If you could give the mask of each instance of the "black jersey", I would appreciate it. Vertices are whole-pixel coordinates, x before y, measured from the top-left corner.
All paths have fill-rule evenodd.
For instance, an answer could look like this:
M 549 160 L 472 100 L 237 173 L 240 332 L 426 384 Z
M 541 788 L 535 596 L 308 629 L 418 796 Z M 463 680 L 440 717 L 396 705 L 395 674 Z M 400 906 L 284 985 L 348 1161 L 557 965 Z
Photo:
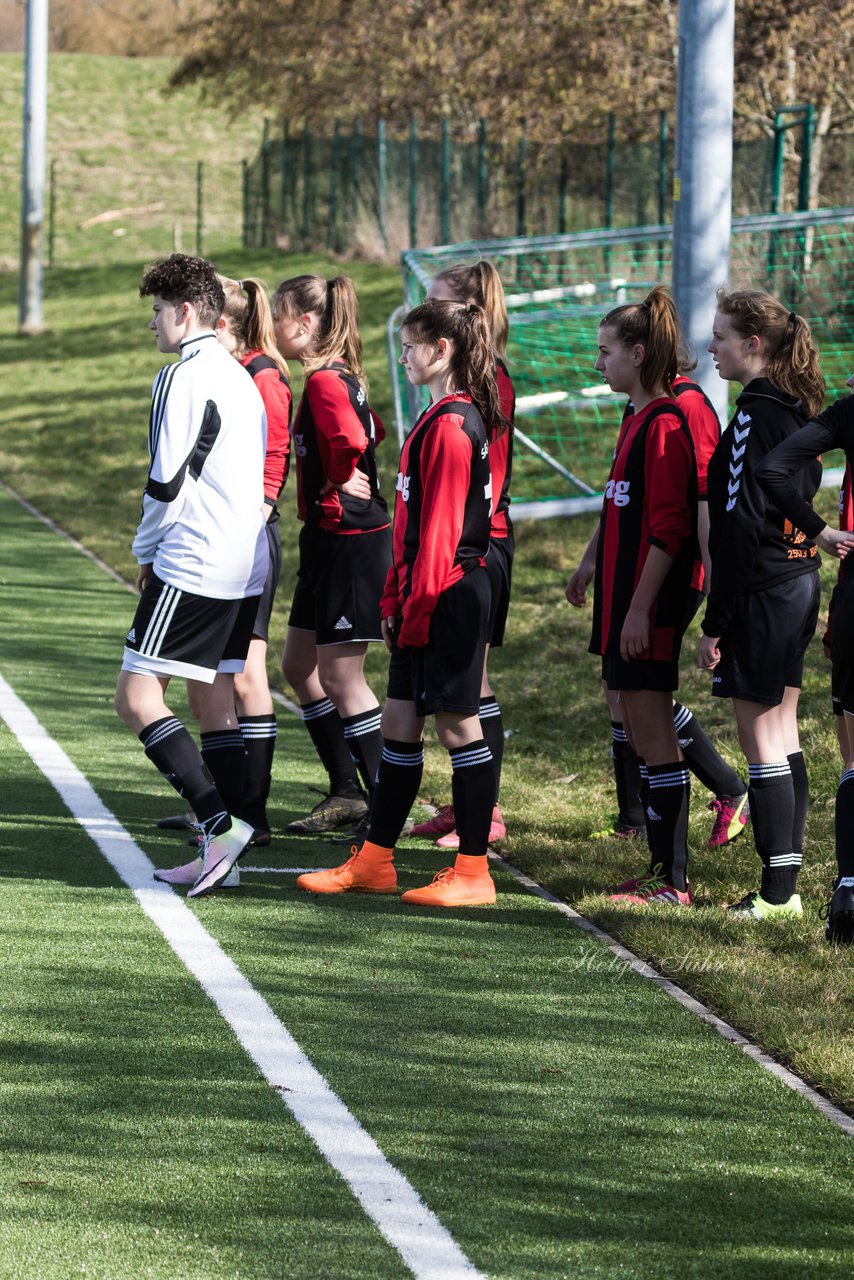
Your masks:
M 709 463 L 708 488 L 712 582 L 702 629 L 707 636 L 718 637 L 724 635 L 733 613 L 736 596 L 773 586 L 801 573 L 815 571 L 820 562 L 815 545 L 800 527 L 791 522 L 771 499 L 757 477 L 759 465 L 774 448 L 804 426 L 802 402 L 778 389 L 766 378 L 756 378 L 747 385 L 737 399 L 734 414 Z M 801 497 L 807 504 L 820 486 L 821 465 L 814 457 L 799 473 L 795 484 Z

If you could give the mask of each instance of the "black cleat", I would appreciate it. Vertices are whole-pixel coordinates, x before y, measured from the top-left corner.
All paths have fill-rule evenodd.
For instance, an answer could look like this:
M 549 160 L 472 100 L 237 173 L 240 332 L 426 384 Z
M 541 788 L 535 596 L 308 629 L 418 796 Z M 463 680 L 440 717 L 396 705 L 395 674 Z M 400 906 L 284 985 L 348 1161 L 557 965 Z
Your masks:
M 820 913 L 820 917 L 826 920 L 825 935 L 827 942 L 831 944 L 850 945 L 854 944 L 854 885 L 839 883 L 831 899 Z

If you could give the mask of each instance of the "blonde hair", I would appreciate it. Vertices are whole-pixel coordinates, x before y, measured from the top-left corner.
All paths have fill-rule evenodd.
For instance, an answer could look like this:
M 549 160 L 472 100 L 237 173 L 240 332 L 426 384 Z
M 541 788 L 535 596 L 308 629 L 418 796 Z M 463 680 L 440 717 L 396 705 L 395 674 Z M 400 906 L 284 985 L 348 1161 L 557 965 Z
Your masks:
M 819 353 L 807 322 L 766 291 L 755 289 L 728 291 L 721 287 L 716 293 L 717 309 L 729 317 L 736 333 L 743 338 L 757 336 L 763 341 L 767 377 L 778 388 L 801 401 L 807 418 L 812 418 L 822 410 L 826 382 L 821 371 Z
M 484 310 L 473 303 L 461 303 L 428 299 L 404 316 L 401 327 L 413 342 L 436 343 L 442 337 L 451 343 L 450 372 L 456 386 L 470 394 L 490 434 L 502 434 L 510 425 L 501 412 L 495 370 L 495 352 L 489 320 Z
M 483 260 L 470 265 L 462 264 L 445 268 L 433 278 L 445 283 L 458 302 L 472 302 L 485 311 L 490 325 L 494 347 L 498 357 L 505 358 L 509 331 L 509 323 L 502 281 L 496 268 L 488 261 Z
M 622 345 L 629 347 L 639 344 L 644 346 L 644 357 L 639 369 L 641 386 L 650 394 L 662 387 L 668 396 L 672 395 L 672 385 L 686 352 L 681 333 L 675 304 L 668 290 L 663 285 L 656 285 L 642 302 L 625 304 L 613 309 L 600 322 L 600 328 L 611 328 Z
M 347 276 L 338 276 L 331 280 L 315 275 L 303 275 L 283 281 L 278 287 L 273 297 L 273 314 L 277 317 L 282 314 L 294 319 L 309 313 L 315 315 L 319 322 L 316 339 L 303 362 L 306 373 L 326 365 L 336 358 L 342 358 L 358 380 L 366 385 L 358 323 L 358 302 L 353 281 Z
M 278 350 L 274 337 L 272 315 L 265 288 L 261 282 L 255 279 L 236 280 L 219 275 L 225 296 L 225 302 L 222 314 L 230 323 L 231 329 L 243 352 L 259 350 L 274 361 L 285 376 L 289 375 L 287 363 Z

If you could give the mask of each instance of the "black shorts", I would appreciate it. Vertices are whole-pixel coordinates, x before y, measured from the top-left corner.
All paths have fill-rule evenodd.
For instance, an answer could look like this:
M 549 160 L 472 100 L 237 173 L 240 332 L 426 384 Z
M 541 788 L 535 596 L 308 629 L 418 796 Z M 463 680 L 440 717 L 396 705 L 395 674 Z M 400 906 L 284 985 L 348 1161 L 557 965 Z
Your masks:
M 253 638 L 258 638 L 267 641 L 269 637 L 269 626 L 281 569 L 282 553 L 278 514 L 267 522 L 266 529 L 269 552 L 269 565 L 267 577 L 259 601 L 258 608 L 252 631 Z
M 721 661 L 712 676 L 714 695 L 774 706 L 781 704 L 786 687 L 801 688 L 805 653 L 817 626 L 820 598 L 818 573 L 811 571 L 767 588 L 737 597 L 733 617 L 720 643 Z
M 152 573 L 142 594 L 125 645 L 121 669 L 133 673 L 160 676 L 174 676 L 212 684 L 217 672 L 241 672 L 248 652 L 259 596 L 241 600 L 221 600 L 197 596 L 170 586 Z
M 334 534 L 313 526 L 304 525 L 299 538 L 300 560 L 297 579 L 288 625 L 297 629 L 315 632 L 317 646 L 356 642 L 382 642 L 380 601 L 391 560 L 391 533 L 389 528 L 358 534 Z
M 477 567 L 440 596 L 431 620 L 427 645 L 423 648 L 395 647 L 390 656 L 387 696 L 393 699 L 414 702 L 417 717 L 444 711 L 467 715 L 477 715 L 479 707 L 489 612 L 490 588 L 486 572 Z
M 833 598 L 833 617 L 831 647 L 832 675 L 832 695 L 834 710 L 839 716 L 845 712 L 854 715 L 854 579 L 843 578 L 837 583 Z
M 489 549 L 485 560 L 485 564 L 491 587 L 491 601 L 487 637 L 490 648 L 500 647 L 503 643 L 510 600 L 513 557 L 514 557 L 514 541 L 512 533 L 505 538 L 490 538 Z
M 641 660 L 637 659 L 626 661 L 617 656 L 602 655 L 602 678 L 610 691 L 644 691 L 674 692 L 678 687 L 679 683 L 678 661 Z

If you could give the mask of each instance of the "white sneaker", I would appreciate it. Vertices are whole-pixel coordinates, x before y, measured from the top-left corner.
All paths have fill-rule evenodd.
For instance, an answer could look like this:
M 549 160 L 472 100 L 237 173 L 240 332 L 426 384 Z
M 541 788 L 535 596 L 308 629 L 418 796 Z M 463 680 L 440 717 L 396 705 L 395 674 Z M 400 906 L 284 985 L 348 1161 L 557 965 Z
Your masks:
M 156 869 L 153 874 L 154 879 L 168 884 L 192 886 L 202 874 L 203 860 L 201 855 L 184 865 L 168 869 Z M 240 883 L 239 868 L 235 865 L 221 884 L 219 888 L 238 888 Z
M 238 860 L 252 841 L 254 834 L 254 826 L 237 818 L 231 818 L 232 825 L 228 831 L 213 837 L 207 841 L 203 858 L 202 872 L 188 892 L 188 899 L 207 895 L 223 885 Z

